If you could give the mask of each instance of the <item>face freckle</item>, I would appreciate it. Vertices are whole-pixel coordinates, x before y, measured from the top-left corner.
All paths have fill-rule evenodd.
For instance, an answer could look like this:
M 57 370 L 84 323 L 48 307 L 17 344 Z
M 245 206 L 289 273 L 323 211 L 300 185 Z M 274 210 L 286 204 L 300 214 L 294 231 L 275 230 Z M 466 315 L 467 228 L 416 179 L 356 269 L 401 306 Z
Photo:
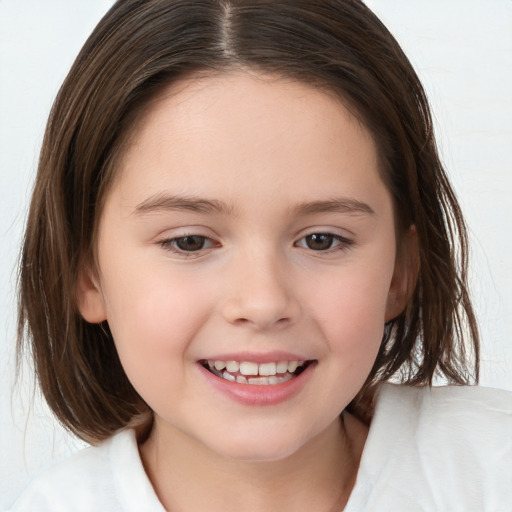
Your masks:
M 83 317 L 108 320 L 122 364 L 131 382 L 155 413 L 155 432 L 169 439 L 179 435 L 221 456 L 247 460 L 268 460 L 286 457 L 331 431 L 340 413 L 362 387 L 377 355 L 385 321 L 397 311 L 404 272 L 397 272 L 395 252 L 396 240 L 391 196 L 380 178 L 375 144 L 368 132 L 338 101 L 303 83 L 240 72 L 192 80 L 171 86 L 150 108 L 138 125 L 116 181 L 108 195 L 100 223 L 98 242 L 99 281 L 81 302 Z M 251 385 L 245 383 L 249 378 L 262 379 Z

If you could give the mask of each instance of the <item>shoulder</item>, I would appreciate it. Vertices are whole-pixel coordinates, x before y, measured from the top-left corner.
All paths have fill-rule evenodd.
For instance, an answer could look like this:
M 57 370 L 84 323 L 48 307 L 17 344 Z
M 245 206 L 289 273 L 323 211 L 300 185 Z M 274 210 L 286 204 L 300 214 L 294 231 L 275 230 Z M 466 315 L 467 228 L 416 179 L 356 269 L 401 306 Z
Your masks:
M 105 510 L 149 510 L 157 512 L 163 511 L 144 472 L 139 455 L 134 433 L 131 429 L 119 433 L 98 446 L 86 448 L 63 462 L 53 467 L 34 480 L 12 506 L 11 512 L 23 512 L 27 511 L 50 512 Z
M 382 386 L 376 401 L 381 414 L 391 420 L 395 414 L 405 417 L 414 424 L 423 422 L 442 425 L 448 430 L 463 428 L 466 421 L 471 427 L 470 433 L 476 428 L 494 426 L 498 428 L 508 422 L 512 421 L 512 392 L 496 389 L 474 386 L 459 386 L 425 387 L 420 388 L 389 384 Z M 436 429 L 433 433 L 439 433 Z
M 424 456 L 428 455 L 428 460 L 437 460 L 445 466 L 450 464 L 449 455 L 458 467 L 463 464 L 474 464 L 474 469 L 488 467 L 493 473 L 499 460 L 508 464 L 512 463 L 512 393 L 507 391 L 473 386 L 455 386 L 415 388 L 411 387 L 387 385 L 382 390 L 379 400 L 376 413 L 380 415 L 381 431 L 385 432 L 390 427 L 402 434 L 404 441 L 408 439 L 414 448 L 414 452 Z
M 512 477 L 510 471 L 512 464 L 512 392 L 487 388 L 450 386 L 434 388 L 418 388 L 388 384 L 381 387 L 377 396 L 377 406 L 363 454 L 358 479 L 360 497 L 368 508 L 383 504 L 396 510 L 417 510 L 456 511 L 471 510 L 502 511 L 504 503 L 512 503 Z

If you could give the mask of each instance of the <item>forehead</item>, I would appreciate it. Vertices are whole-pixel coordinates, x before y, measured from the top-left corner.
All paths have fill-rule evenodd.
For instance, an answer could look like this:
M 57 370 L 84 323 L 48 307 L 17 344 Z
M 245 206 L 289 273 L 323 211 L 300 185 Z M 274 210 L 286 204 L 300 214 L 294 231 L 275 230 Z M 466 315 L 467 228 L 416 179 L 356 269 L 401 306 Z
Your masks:
M 166 188 L 183 195 L 222 196 L 235 203 L 243 196 L 259 196 L 260 200 L 282 198 L 286 193 L 300 201 L 308 201 L 312 192 L 325 196 L 330 195 L 334 176 L 344 176 L 350 194 L 355 194 L 363 173 L 370 182 L 380 182 L 376 146 L 369 132 L 339 99 L 307 84 L 274 76 L 248 72 L 235 72 L 223 74 L 189 78 L 170 85 L 152 101 L 134 127 L 119 168 L 117 183 L 122 185 L 128 198 L 128 191 L 154 193 Z

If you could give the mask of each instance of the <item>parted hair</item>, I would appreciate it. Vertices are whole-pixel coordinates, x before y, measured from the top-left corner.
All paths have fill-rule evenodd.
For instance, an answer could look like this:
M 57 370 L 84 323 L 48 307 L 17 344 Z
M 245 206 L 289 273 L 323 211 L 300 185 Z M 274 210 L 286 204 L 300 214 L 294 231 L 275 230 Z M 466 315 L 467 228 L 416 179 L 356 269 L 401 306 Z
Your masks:
M 59 91 L 48 120 L 24 238 L 19 271 L 19 356 L 29 348 L 44 397 L 60 421 L 74 434 L 90 442 L 98 442 L 152 414 L 129 381 L 121 366 L 107 322 L 92 325 L 82 318 L 77 307 L 77 282 L 84 265 L 94 265 L 97 224 L 127 138 L 151 100 L 176 80 L 207 72 L 220 73 L 243 67 L 303 82 L 336 94 L 372 133 L 379 152 L 382 177 L 393 197 L 398 235 L 415 226 L 419 250 L 419 271 L 414 291 L 404 311 L 386 328 L 378 356 L 363 388 L 348 407 L 364 419 L 376 384 L 393 378 L 407 385 L 431 385 L 436 377 L 453 384 L 470 384 L 478 381 L 479 346 L 478 331 L 467 289 L 467 236 L 463 217 L 437 152 L 428 102 L 417 75 L 395 39 L 373 13 L 359 0 L 119 0 L 112 6 L 86 42 Z

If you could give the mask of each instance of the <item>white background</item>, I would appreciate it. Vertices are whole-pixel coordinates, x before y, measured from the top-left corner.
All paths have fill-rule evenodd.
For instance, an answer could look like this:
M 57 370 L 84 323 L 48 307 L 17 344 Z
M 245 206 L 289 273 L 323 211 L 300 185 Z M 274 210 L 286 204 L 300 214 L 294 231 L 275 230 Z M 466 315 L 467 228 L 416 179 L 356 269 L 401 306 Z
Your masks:
M 470 229 L 472 248 L 471 282 L 483 338 L 481 385 L 512 389 L 512 148 L 512 0 L 370 0 L 369 4 L 399 40 L 423 81 L 432 103 L 442 156 L 464 209 Z M 76 448 L 76 443 L 56 426 L 33 386 L 31 372 L 25 367 L 15 387 L 14 345 L 16 324 L 15 297 L 16 264 L 28 202 L 47 114 L 60 84 L 86 37 L 112 2 L 107 0 L 0 0 L 0 510 L 7 506 L 33 474 Z

